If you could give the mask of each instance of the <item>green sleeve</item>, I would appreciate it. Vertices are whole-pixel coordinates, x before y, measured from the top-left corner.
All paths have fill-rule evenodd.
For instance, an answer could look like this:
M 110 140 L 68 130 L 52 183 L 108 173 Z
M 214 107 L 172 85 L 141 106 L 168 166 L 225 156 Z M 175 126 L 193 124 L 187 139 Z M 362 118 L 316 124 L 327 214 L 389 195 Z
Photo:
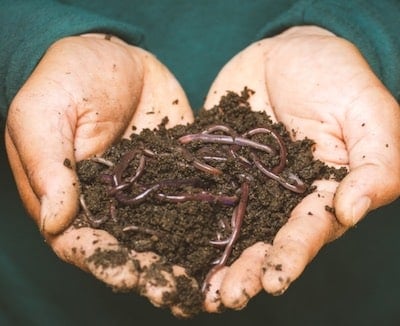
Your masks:
M 119 36 L 132 44 L 140 44 L 142 38 L 140 30 L 136 27 L 129 24 L 123 23 L 71 6 L 48 0 L 0 0 L 0 42 L 1 46 L 0 57 L 0 113 L 4 115 L 12 99 L 30 74 L 48 47 L 57 40 L 63 37 L 89 32 L 103 32 Z
M 358 47 L 376 74 L 397 99 L 400 101 L 400 0 L 382 0 L 378 1 L 360 0 L 350 0 L 346 1 L 334 0 L 304 0 L 296 3 L 290 10 L 264 26 L 259 37 L 265 37 L 274 35 L 292 26 L 299 25 L 316 25 L 324 28 L 350 41 Z

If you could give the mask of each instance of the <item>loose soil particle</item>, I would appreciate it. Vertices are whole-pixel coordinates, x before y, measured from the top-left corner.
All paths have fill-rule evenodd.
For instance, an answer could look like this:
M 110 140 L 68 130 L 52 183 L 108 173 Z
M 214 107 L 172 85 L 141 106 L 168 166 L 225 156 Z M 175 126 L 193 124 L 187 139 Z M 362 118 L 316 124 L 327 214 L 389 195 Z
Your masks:
M 213 195 L 240 196 L 241 183 L 248 179 L 250 191 L 244 219 L 238 239 L 227 262 L 229 266 L 244 249 L 259 241 L 271 243 L 278 230 L 285 224 L 293 208 L 308 194 L 315 190 L 311 185 L 314 180 L 333 178 L 339 181 L 346 173 L 345 169 L 334 169 L 313 158 L 313 140 L 292 141 L 289 133 L 281 123 L 274 123 L 264 112 L 252 112 L 248 100 L 253 92 L 245 88 L 241 94 L 230 92 L 221 98 L 220 103 L 208 111 L 202 110 L 191 124 L 166 129 L 167 117 L 156 130 L 145 130 L 119 142 L 106 151 L 102 157 L 103 161 L 90 159 L 78 163 L 77 168 L 82 193 L 87 209 L 81 211 L 73 224 L 77 227 L 88 226 L 105 230 L 117 238 L 123 247 L 140 252 L 151 251 L 161 256 L 168 264 L 184 266 L 189 275 L 196 279 L 200 287 L 212 265 L 222 254 L 224 247 L 210 244 L 210 240 L 227 239 L 230 235 L 231 217 L 236 205 L 225 205 L 217 202 L 187 201 L 176 203 L 160 199 L 159 193 L 170 195 L 194 194 L 204 191 Z M 246 164 L 228 154 L 233 145 L 212 144 L 196 141 L 183 144 L 177 139 L 188 134 L 200 133 L 214 125 L 227 125 L 241 135 L 255 128 L 270 128 L 280 135 L 287 149 L 286 165 L 280 175 L 283 179 L 295 174 L 307 187 L 303 193 L 292 192 L 265 175 L 253 164 Z M 130 151 L 139 149 L 146 152 L 144 169 L 133 185 L 122 190 L 126 196 L 134 197 L 163 180 L 165 185 L 152 191 L 140 203 L 125 205 L 115 199 L 115 190 L 110 190 L 115 171 L 123 156 Z M 279 163 L 279 143 L 270 133 L 253 135 L 252 140 L 268 145 L 275 149 L 276 155 L 243 146 L 235 149 L 237 154 L 250 162 L 251 152 L 256 152 L 264 166 L 271 169 Z M 182 296 L 191 286 L 184 286 L 188 279 L 183 278 L 178 282 L 180 294 L 179 299 L 190 314 L 201 310 L 201 294 L 192 292 Z M 142 155 L 136 155 L 124 170 L 121 178 L 124 182 L 136 174 Z M 222 171 L 219 175 L 208 173 L 196 168 L 194 163 L 196 159 Z M 97 253 L 97 259 L 105 258 L 105 264 L 110 264 L 111 257 Z M 177 187 L 176 180 L 190 180 Z M 213 134 L 225 134 L 219 131 Z M 118 263 L 122 257 L 116 257 Z

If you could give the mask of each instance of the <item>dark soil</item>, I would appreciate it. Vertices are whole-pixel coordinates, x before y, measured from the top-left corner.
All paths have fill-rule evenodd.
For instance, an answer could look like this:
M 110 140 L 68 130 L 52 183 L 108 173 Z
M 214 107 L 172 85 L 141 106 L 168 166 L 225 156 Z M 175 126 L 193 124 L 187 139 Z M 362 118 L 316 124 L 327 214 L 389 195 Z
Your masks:
M 217 246 L 209 241 L 228 239 L 232 232 L 231 217 L 240 200 L 243 182 L 249 185 L 249 197 L 238 239 L 226 264 L 231 264 L 244 249 L 259 241 L 271 242 L 279 229 L 287 220 L 293 208 L 308 194 L 314 190 L 310 185 L 315 179 L 330 178 L 341 179 L 346 173 L 345 169 L 336 170 L 313 158 L 313 141 L 308 139 L 292 142 L 289 133 L 282 124 L 272 122 L 265 113 L 251 111 L 247 101 L 252 92 L 246 89 L 240 94 L 228 92 L 212 110 L 200 112 L 192 124 L 180 125 L 170 129 L 165 128 L 166 119 L 157 130 L 145 130 L 139 134 L 133 134 L 129 140 L 125 139 L 111 147 L 102 157 L 105 161 L 89 159 L 78 163 L 77 169 L 81 184 L 83 196 L 87 209 L 81 211 L 75 222 L 76 227 L 89 226 L 106 230 L 117 238 L 124 247 L 138 251 L 152 251 L 165 258 L 168 264 L 184 266 L 190 275 L 198 281 L 200 288 L 214 261 L 219 259 L 225 249 L 224 245 Z M 261 144 L 266 144 L 273 148 L 275 153 L 268 153 L 262 150 L 251 149 L 247 146 L 227 145 L 194 141 L 183 144 L 177 139 L 185 135 L 199 133 L 214 125 L 227 125 L 241 135 L 255 128 L 268 128 L 279 134 L 285 145 L 287 152 L 286 163 L 278 178 L 294 185 L 299 178 L 305 185 L 304 192 L 294 192 L 262 173 L 252 160 L 254 152 L 266 168 L 271 171 L 279 164 L 281 151 L 275 136 L 269 133 L 259 133 L 248 138 Z M 143 171 L 130 186 L 120 186 L 119 191 L 115 184 L 127 184 L 129 179 L 137 173 L 139 164 L 146 164 Z M 200 310 L 201 300 L 186 302 L 186 306 L 196 305 L 191 312 Z M 196 167 L 196 162 L 206 163 L 210 173 Z M 196 196 L 205 192 L 213 199 L 195 200 Z M 225 131 L 217 130 L 208 134 L 228 135 Z M 135 150 L 129 162 L 124 155 Z M 191 200 L 177 199 L 191 194 Z M 183 278 L 181 293 L 186 291 Z M 215 175 L 216 168 L 223 172 Z M 123 163 L 128 162 L 126 168 L 122 168 Z M 181 297 L 182 302 L 188 299 Z M 229 196 L 224 199 L 220 196 Z M 130 199 L 140 195 L 134 200 Z

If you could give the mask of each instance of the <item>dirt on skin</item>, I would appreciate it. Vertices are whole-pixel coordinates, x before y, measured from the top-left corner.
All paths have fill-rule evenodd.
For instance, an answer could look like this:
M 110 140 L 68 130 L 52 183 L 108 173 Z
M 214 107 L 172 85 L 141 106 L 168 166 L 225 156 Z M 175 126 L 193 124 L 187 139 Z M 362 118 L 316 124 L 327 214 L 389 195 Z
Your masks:
M 230 265 L 245 249 L 259 241 L 272 242 L 276 233 L 286 222 L 292 210 L 305 196 L 313 191 L 312 182 L 317 179 L 332 178 L 340 181 L 348 171 L 344 169 L 334 169 L 313 158 L 313 140 L 292 141 L 289 133 L 281 123 L 273 123 L 265 113 L 251 111 L 248 101 L 253 92 L 246 89 L 240 94 L 229 92 L 221 98 L 220 103 L 209 111 L 202 110 L 193 123 L 165 129 L 166 118 L 157 130 L 145 130 L 119 142 L 106 151 L 101 158 L 88 159 L 77 164 L 84 207 L 73 224 L 77 227 L 88 226 L 105 230 L 117 238 L 123 247 L 140 252 L 152 251 L 163 257 L 163 266 L 181 265 L 185 268 L 190 276 L 196 279 L 200 288 L 207 274 L 222 255 L 226 246 L 223 240 L 229 239 L 235 226 L 232 218 L 242 197 L 244 182 L 248 186 L 249 194 L 242 225 L 226 265 Z M 178 291 L 173 300 L 181 305 L 189 316 L 200 312 L 203 297 L 200 289 L 194 289 L 188 278 L 180 277 L 177 282 Z M 122 264 L 120 255 L 116 255 L 114 263 L 108 252 L 98 252 L 91 258 L 98 264 Z M 287 154 L 277 181 L 266 175 L 262 168 L 272 172 L 282 161 L 282 145 L 279 140 L 283 142 Z M 233 139 L 251 140 L 253 145 L 232 143 Z M 216 135 L 225 140 L 225 144 L 212 141 L 210 135 Z M 195 139 L 184 135 L 200 133 L 206 136 Z M 301 191 L 292 191 L 291 186 L 301 186 Z M 271 133 L 268 129 L 279 135 L 279 139 Z M 262 146 L 253 148 L 254 142 Z M 268 153 L 266 145 L 272 149 Z M 257 128 L 258 132 L 249 132 Z

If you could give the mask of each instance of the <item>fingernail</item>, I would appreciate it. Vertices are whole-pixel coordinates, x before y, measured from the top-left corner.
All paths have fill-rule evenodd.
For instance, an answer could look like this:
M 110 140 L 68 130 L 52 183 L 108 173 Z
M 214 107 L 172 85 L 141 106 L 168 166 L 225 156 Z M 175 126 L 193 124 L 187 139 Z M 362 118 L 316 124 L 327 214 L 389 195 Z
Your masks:
M 353 219 L 350 221 L 352 225 L 354 225 L 360 221 L 367 213 L 369 209 L 371 204 L 371 200 L 369 197 L 365 196 L 361 197 L 358 201 L 353 204 L 351 218 Z
M 45 227 L 47 216 L 47 200 L 46 196 L 43 196 L 40 200 L 40 218 L 39 222 L 40 232 L 43 233 L 45 232 Z
M 43 233 L 47 233 L 50 226 L 50 230 L 52 227 L 52 222 L 50 222 L 54 219 L 54 215 L 51 211 L 51 206 L 49 205 L 49 201 L 47 197 L 48 196 L 43 196 L 41 199 L 40 224 L 40 231 Z
M 62 229 L 66 228 L 64 221 L 60 218 L 59 213 L 61 209 L 53 204 L 51 200 L 47 196 L 43 196 L 41 199 L 40 223 L 40 231 L 43 233 L 47 233 L 54 234 L 59 233 Z

